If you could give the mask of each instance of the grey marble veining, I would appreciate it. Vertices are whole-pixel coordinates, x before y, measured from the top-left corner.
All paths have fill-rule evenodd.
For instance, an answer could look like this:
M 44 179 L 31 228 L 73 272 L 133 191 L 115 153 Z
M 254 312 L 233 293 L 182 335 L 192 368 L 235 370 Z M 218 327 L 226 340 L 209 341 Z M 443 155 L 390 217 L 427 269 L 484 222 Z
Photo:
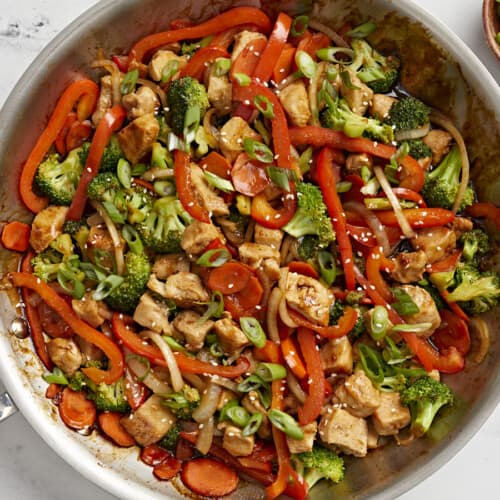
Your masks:
M 32 500 L 65 500 L 69 497 L 73 500 L 110 500 L 114 498 L 87 481 L 57 456 L 37 435 L 21 415 L 17 414 L 0 425 L 0 499 Z M 2 65 L 0 84 L 0 107 L 16 82 L 28 65 L 48 41 L 82 12 L 98 2 L 94 0 L 0 0 L 0 58 Z M 498 408 L 481 430 L 457 456 L 432 476 L 408 493 L 402 496 L 399 500 L 442 499 L 468 500 L 472 498 L 490 499 L 498 497 L 498 450 L 500 443 L 500 411 Z M 490 53 L 484 42 L 481 27 L 480 0 L 416 0 L 416 3 L 427 9 L 450 26 L 474 51 L 487 66 L 498 82 L 500 78 L 500 65 Z

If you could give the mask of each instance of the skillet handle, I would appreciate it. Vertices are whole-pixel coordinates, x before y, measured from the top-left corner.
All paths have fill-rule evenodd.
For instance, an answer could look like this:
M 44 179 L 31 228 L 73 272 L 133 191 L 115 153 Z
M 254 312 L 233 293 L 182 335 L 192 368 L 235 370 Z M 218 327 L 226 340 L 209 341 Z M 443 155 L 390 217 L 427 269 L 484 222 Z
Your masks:
M 3 392 L 5 393 L 0 394 L 0 423 L 5 420 L 10 416 L 16 413 L 18 410 L 7 392 Z

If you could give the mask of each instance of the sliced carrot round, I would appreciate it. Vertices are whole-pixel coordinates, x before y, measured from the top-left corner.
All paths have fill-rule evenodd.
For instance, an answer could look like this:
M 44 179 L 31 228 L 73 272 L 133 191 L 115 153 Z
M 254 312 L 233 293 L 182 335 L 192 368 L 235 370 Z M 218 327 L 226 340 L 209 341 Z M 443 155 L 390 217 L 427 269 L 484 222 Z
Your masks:
M 168 457 L 170 453 L 166 450 L 155 444 L 146 446 L 142 450 L 140 456 L 141 460 L 147 465 L 155 467 Z
M 29 241 L 31 229 L 29 225 L 18 221 L 12 221 L 5 225 L 2 232 L 1 239 L 2 244 L 6 249 L 21 252 L 23 252 L 27 250 L 29 246 Z
M 235 294 L 238 298 L 239 303 L 243 308 L 248 309 L 254 307 L 260 303 L 262 299 L 263 293 L 263 288 L 258 278 L 252 275 L 249 279 L 247 285 L 241 290 Z
M 198 458 L 184 463 L 182 469 L 181 478 L 185 486 L 197 494 L 209 497 L 219 497 L 227 495 L 236 490 L 239 480 L 237 473 L 225 464 L 209 458 Z
M 104 412 L 99 415 L 98 420 L 100 426 L 103 432 L 114 442 L 118 445 L 124 447 L 130 447 L 135 445 L 136 443 L 133 437 L 128 434 L 121 424 L 120 421 L 123 415 L 115 412 Z
M 96 418 L 96 409 L 94 403 L 88 400 L 84 392 L 76 392 L 67 387 L 62 393 L 61 401 L 58 407 L 61 418 L 68 427 L 77 430 L 82 430 L 94 425 Z
M 165 459 L 159 464 L 154 467 L 153 473 L 158 479 L 163 480 L 169 480 L 176 476 L 180 471 L 182 467 L 182 462 L 170 454 L 166 459 Z
M 254 196 L 262 192 L 269 184 L 269 180 L 265 168 L 258 162 L 253 160 L 245 153 L 241 153 L 236 159 L 231 171 L 231 177 L 234 187 L 238 192 L 247 196 Z
M 214 291 L 219 291 L 224 294 L 232 294 L 241 291 L 247 286 L 252 275 L 252 273 L 248 267 L 238 262 L 228 262 L 219 267 L 216 268 L 211 272 L 207 283 L 209 288 Z

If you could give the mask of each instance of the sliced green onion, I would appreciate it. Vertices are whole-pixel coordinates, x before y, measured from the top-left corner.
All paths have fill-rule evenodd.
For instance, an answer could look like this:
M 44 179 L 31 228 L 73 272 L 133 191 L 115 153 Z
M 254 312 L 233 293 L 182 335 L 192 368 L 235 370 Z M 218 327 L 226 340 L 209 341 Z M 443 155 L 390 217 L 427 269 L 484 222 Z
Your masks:
M 365 184 L 373 177 L 373 172 L 368 166 L 364 165 L 361 167 L 360 174 L 360 175 L 362 179 Z
M 363 200 L 366 207 L 371 210 L 385 210 L 392 209 L 392 205 L 388 199 L 384 197 L 376 197 L 372 198 L 366 198 Z M 416 205 L 416 203 L 406 200 L 400 200 L 400 205 L 402 209 L 414 208 Z
M 266 118 L 271 119 L 275 118 L 273 105 L 267 97 L 262 95 L 255 96 L 253 101 L 255 106 L 262 115 Z
M 382 306 L 375 306 L 372 313 L 370 321 L 370 334 L 374 340 L 378 341 L 385 337 L 388 327 L 388 313 L 386 308 Z
M 397 162 L 391 160 L 391 162 L 385 166 L 384 171 L 384 173 L 387 178 L 391 184 L 397 185 L 399 184 L 399 180 L 397 176 L 399 167 L 398 166 Z
M 354 57 L 354 52 L 352 49 L 341 47 L 328 47 L 320 49 L 316 52 L 317 57 L 322 60 L 332 62 L 338 64 L 349 64 Z M 350 61 L 341 60 L 336 57 L 336 54 L 341 54 L 350 58 Z
M 59 367 L 55 367 L 52 373 L 42 375 L 43 380 L 49 384 L 68 385 L 68 379 Z
M 154 191 L 160 196 L 171 196 L 176 194 L 176 187 L 174 182 L 173 181 L 163 180 L 158 180 L 153 183 Z
M 344 193 L 349 192 L 352 187 L 352 182 L 346 181 L 343 181 L 336 183 L 336 189 L 337 193 L 341 194 Z
M 259 376 L 255 375 L 251 375 L 244 380 L 238 385 L 237 390 L 240 392 L 247 393 L 251 391 L 257 390 L 266 384 Z
M 372 177 L 362 188 L 361 186 L 360 192 L 365 195 L 371 195 L 373 196 L 377 194 L 380 188 L 380 185 L 378 180 L 376 177 Z
M 73 268 L 69 265 L 64 264 L 60 266 L 57 275 L 57 280 L 60 286 L 67 292 L 72 295 L 75 299 L 79 300 L 84 296 L 85 292 L 85 287 L 82 281 L 84 273 L 80 273 Z
M 393 160 L 397 161 L 402 160 L 409 155 L 410 151 L 410 147 L 408 142 L 403 142 L 396 151 L 391 157 L 391 161 Z
M 257 319 L 253 317 L 240 317 L 240 325 L 243 332 L 251 343 L 260 348 L 264 347 L 267 341 L 265 333 Z
M 270 148 L 261 142 L 254 140 L 250 138 L 245 138 L 243 142 L 243 147 L 246 153 L 253 159 L 258 161 L 262 163 L 272 163 L 274 159 L 274 155 Z
M 125 223 L 125 219 L 116 206 L 112 203 L 107 201 L 103 201 L 102 204 L 109 216 L 112 221 L 117 224 L 123 224 Z
M 215 76 L 221 77 L 221 76 L 225 75 L 230 71 L 231 65 L 231 60 L 227 58 L 219 58 L 215 60 L 214 71 Z
M 349 71 L 345 70 L 341 72 L 340 71 L 340 76 L 345 86 L 350 90 L 360 90 L 360 88 L 352 83 L 351 78 Z
M 222 293 L 220 291 L 216 291 L 212 293 L 211 299 L 205 312 L 197 321 L 197 323 L 202 323 L 213 317 L 213 318 L 220 319 L 224 311 L 224 301 Z
M 173 351 L 182 352 L 185 354 L 192 356 L 192 355 L 185 346 L 184 346 L 179 342 L 172 337 L 168 335 L 163 335 L 162 338 L 169 346 Z
M 226 414 L 228 419 L 237 426 L 241 428 L 245 427 L 250 419 L 250 415 L 248 411 L 244 407 L 237 405 L 238 406 L 233 406 L 227 410 Z
M 105 279 L 106 275 L 106 274 L 98 270 L 92 263 L 88 262 L 84 262 L 80 264 L 80 269 L 84 272 L 86 280 L 87 279 L 93 281 L 101 281 Z
M 415 303 L 407 292 L 400 288 L 392 288 L 391 290 L 397 302 L 392 303 L 391 306 L 398 314 L 405 316 L 419 313 L 420 311 L 419 307 Z
M 142 254 L 144 250 L 143 244 L 138 233 L 134 227 L 128 224 L 125 224 L 122 229 L 122 235 L 127 243 L 129 248 L 133 253 L 138 254 Z
M 190 144 L 194 140 L 196 136 L 196 132 L 200 124 L 201 115 L 200 113 L 200 109 L 198 105 L 191 105 L 187 110 L 185 114 L 183 134 L 184 140 L 186 144 Z
M 245 426 L 242 431 L 242 437 L 246 437 L 250 436 L 254 434 L 258 431 L 263 420 L 263 414 L 259 412 L 252 414 L 250 418 Z
M 196 262 L 200 266 L 213 268 L 215 267 L 219 267 L 231 259 L 231 255 L 226 248 L 215 248 L 217 249 L 212 249 L 205 252 L 200 256 Z
M 274 363 L 259 363 L 255 370 L 255 374 L 259 376 L 259 377 L 266 382 L 271 382 L 275 380 L 279 380 L 286 377 L 286 368 L 280 364 Z
M 117 175 L 118 179 L 122 185 L 124 187 L 128 189 L 131 187 L 131 167 L 129 162 L 123 158 L 120 158 L 117 165 Z
M 137 68 L 126 73 L 121 83 L 120 87 L 120 91 L 122 95 L 128 94 L 134 91 L 137 81 L 139 77 L 139 71 Z
M 167 148 L 169 152 L 171 152 L 175 150 L 183 150 L 183 151 L 187 149 L 185 141 L 172 132 L 169 132 L 167 138 Z
M 113 291 L 120 286 L 124 282 L 124 278 L 120 276 L 112 274 L 106 277 L 105 280 L 101 281 L 92 295 L 93 300 L 100 301 L 107 297 Z
M 204 174 L 205 178 L 209 184 L 218 189 L 224 192 L 234 192 L 235 190 L 234 186 L 230 181 L 208 171 L 204 170 Z
M 352 38 L 365 38 L 375 31 L 377 29 L 377 25 L 373 21 L 369 21 L 362 24 L 347 32 L 345 36 Z
M 266 385 L 261 387 L 256 391 L 263 406 L 267 409 L 270 407 L 272 400 L 272 394 L 271 389 L 269 385 Z
M 246 86 L 250 85 L 251 81 L 251 77 L 246 74 L 242 73 L 235 73 L 233 76 L 240 86 Z
M 225 355 L 225 352 L 222 347 L 218 342 L 217 342 L 210 344 L 209 350 L 210 354 L 215 357 L 219 358 Z
M 324 250 L 318 252 L 318 262 L 320 269 L 320 275 L 324 282 L 329 286 L 333 284 L 335 280 L 337 275 L 337 271 L 334 259 L 330 251 Z
M 224 405 L 220 411 L 219 416 L 219 421 L 223 421 L 228 420 L 228 411 L 232 408 L 239 406 L 238 404 L 238 400 L 236 399 L 231 399 Z
M 296 420 L 291 416 L 284 412 L 280 410 L 273 408 L 268 413 L 268 417 L 272 424 L 277 428 L 283 432 L 288 436 L 294 439 L 303 439 L 304 435 L 303 431 Z
M 114 261 L 112 254 L 108 251 L 95 248 L 93 250 L 93 257 L 94 263 L 98 270 L 105 272 L 109 270 L 105 264 L 110 261 Z
M 313 58 L 305 51 L 300 50 L 295 53 L 295 61 L 298 68 L 303 75 L 310 79 L 313 78 L 316 73 L 317 69 L 317 65 Z
M 368 346 L 364 344 L 358 344 L 358 350 L 362 367 L 366 374 L 369 379 L 376 384 L 381 384 L 385 377 L 383 363 L 377 352 Z
M 313 150 L 314 149 L 310 146 L 302 152 L 299 158 L 298 162 L 300 170 L 302 174 L 308 173 L 311 167 Z
M 428 322 L 422 322 L 424 323 L 406 324 L 401 324 L 393 326 L 392 329 L 393 332 L 406 332 L 419 333 L 427 331 L 432 327 L 432 323 Z
M 132 167 L 131 174 L 133 176 L 139 177 L 143 175 L 149 168 L 149 166 L 140 162 Z
M 127 362 L 130 360 L 135 360 L 142 364 L 145 368 L 145 373 L 140 377 L 136 376 L 136 377 L 139 382 L 142 382 L 147 378 L 151 371 L 151 366 L 149 361 L 147 358 L 134 354 L 130 354 L 125 357 Z
M 179 70 L 179 61 L 177 60 L 169 60 L 164 66 L 162 70 L 161 77 L 161 82 L 164 83 L 168 82 Z
M 256 119 L 253 123 L 255 129 L 261 136 L 264 142 L 267 146 L 271 143 L 271 135 L 269 131 L 264 124 L 260 119 Z
M 386 345 L 382 352 L 382 356 L 385 362 L 389 365 L 399 364 L 409 359 L 413 359 L 414 355 L 405 344 L 404 348 L 400 349 L 396 344 L 391 338 L 390 336 L 386 336 L 384 341 Z
M 333 82 L 337 79 L 339 75 L 337 67 L 333 65 L 329 64 L 326 71 L 327 80 L 326 80 L 329 84 Z
M 303 35 L 306 31 L 308 27 L 309 21 L 309 17 L 306 15 L 301 15 L 296 17 L 295 17 L 293 21 L 291 26 L 290 33 L 293 37 L 298 37 Z
M 281 168 L 272 166 L 266 168 L 266 171 L 271 181 L 278 187 L 288 192 L 290 191 L 290 181 L 296 182 L 297 177 L 294 171 L 290 169 Z

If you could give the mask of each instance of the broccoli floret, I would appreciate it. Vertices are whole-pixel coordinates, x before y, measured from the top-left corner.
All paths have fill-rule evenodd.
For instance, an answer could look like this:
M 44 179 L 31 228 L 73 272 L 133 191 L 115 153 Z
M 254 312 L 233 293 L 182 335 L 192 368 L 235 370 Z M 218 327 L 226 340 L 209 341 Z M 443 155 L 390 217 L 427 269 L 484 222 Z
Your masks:
M 458 147 L 454 146 L 438 166 L 426 175 L 425 182 L 422 190 L 422 194 L 425 200 L 430 206 L 451 209 L 455 201 L 460 183 L 460 177 L 462 166 L 460 153 Z M 459 208 L 459 212 L 463 210 L 474 202 L 474 192 L 471 187 L 467 187 L 464 197 Z
M 115 202 L 116 194 L 121 191 L 121 185 L 116 175 L 111 173 L 99 173 L 92 179 L 87 188 L 87 192 L 89 199 L 101 202 L 108 202 L 113 203 Z
M 200 113 L 200 118 L 204 115 L 209 106 L 209 102 L 206 90 L 203 84 L 191 77 L 184 77 L 172 82 L 169 87 L 167 93 L 167 98 L 169 109 L 169 123 L 174 133 L 178 135 L 182 135 L 184 131 L 184 126 L 185 116 L 188 109 L 198 105 Z
M 133 186 L 127 193 L 125 196 L 125 201 L 128 213 L 127 219 L 130 224 L 137 224 L 143 222 L 152 209 L 154 201 L 154 197 L 142 187 L 138 186 Z
M 85 376 L 83 372 L 79 370 L 69 379 L 68 387 L 74 391 L 79 392 L 85 389 L 88 387 L 87 382 L 89 379 Z
M 364 39 L 356 39 L 351 42 L 354 53 L 354 60 L 350 68 L 357 70 L 357 75 L 361 81 L 365 83 L 376 93 L 386 93 L 390 91 L 396 83 L 399 75 L 398 70 L 399 64 L 399 60 L 392 56 L 384 56 L 372 47 Z
M 432 152 L 431 148 L 427 145 L 420 139 L 414 139 L 410 140 L 406 140 L 401 142 L 400 146 L 407 144 L 409 148 L 409 155 L 416 159 L 428 158 L 432 157 Z
M 109 295 L 105 297 L 104 301 L 113 309 L 122 312 L 129 313 L 133 312 L 146 288 L 146 285 L 150 275 L 151 267 L 148 257 L 144 254 L 137 254 L 129 251 L 125 256 L 125 263 L 127 272 L 121 285 L 111 291 Z
M 173 168 L 174 164 L 172 156 L 166 147 L 164 147 L 160 142 L 155 142 L 152 147 L 151 158 L 151 166 L 161 168 Z
M 324 97 L 326 106 L 320 114 L 320 121 L 322 126 L 328 128 L 341 131 L 350 137 L 359 137 L 363 136 L 386 143 L 393 141 L 394 135 L 392 127 L 374 118 L 370 118 L 358 115 L 351 110 L 345 100 L 338 97 L 334 99 L 324 92 Z
M 180 437 L 180 433 L 182 429 L 180 425 L 173 425 L 166 434 L 157 444 L 161 447 L 167 450 L 171 451 L 175 451 L 178 442 Z
M 318 252 L 323 248 L 320 242 L 320 237 L 313 235 L 306 235 L 300 239 L 297 251 L 299 256 L 302 260 L 307 261 L 312 259 L 316 259 Z
M 110 140 L 104 151 L 99 168 L 99 172 L 105 172 L 116 173 L 117 165 L 119 160 L 124 157 L 123 151 L 121 150 L 117 136 L 113 135 Z M 81 146 L 80 157 L 82 165 L 85 165 L 90 149 L 91 142 L 86 142 Z
M 479 314 L 488 311 L 496 306 L 500 300 L 500 279 L 499 274 L 493 271 L 481 272 L 476 266 L 469 264 L 462 264 L 457 267 L 454 277 L 455 288 L 448 294 L 447 299 L 453 302 L 458 302 L 461 307 L 471 314 Z
M 175 253 L 181 251 L 180 243 L 182 235 L 187 225 L 191 223 L 192 219 L 182 206 L 179 200 L 173 196 L 167 196 L 156 200 L 151 211 L 147 216 L 144 221 L 137 226 L 137 229 L 145 246 L 159 253 Z
M 197 389 L 188 385 L 184 385 L 181 391 L 168 394 L 163 396 L 162 404 L 169 408 L 174 414 L 177 419 L 186 420 L 191 419 L 192 413 L 200 404 L 200 395 Z
M 87 398 L 94 401 L 97 409 L 103 411 L 109 411 L 123 413 L 130 411 L 130 406 L 126 398 L 123 377 L 113 384 L 108 384 L 102 383 L 97 385 L 87 379 L 87 386 L 89 390 Z
M 180 53 L 182 55 L 186 55 L 190 57 L 196 53 L 201 47 L 201 40 L 197 41 L 185 41 L 181 42 Z
M 31 259 L 31 263 L 33 270 L 33 274 L 45 282 L 49 282 L 55 280 L 62 263 L 63 256 L 51 247 L 36 255 Z
M 396 131 L 417 129 L 429 123 L 430 109 L 421 101 L 413 97 L 409 96 L 401 99 L 393 103 L 386 121 L 389 125 L 393 126 Z
M 344 460 L 331 450 L 318 446 L 314 446 L 312 451 L 292 455 L 291 457 L 294 468 L 307 484 L 310 490 L 319 480 L 326 479 L 336 483 L 342 481 L 344 477 Z
M 463 246 L 462 258 L 467 262 L 472 262 L 478 257 L 480 257 L 488 253 L 490 249 L 490 244 L 488 235 L 481 229 L 473 229 L 462 234 L 459 241 Z
M 429 377 L 425 376 L 418 379 L 408 387 L 401 391 L 401 399 L 402 403 L 410 408 L 411 416 L 411 430 L 415 435 L 420 436 L 424 434 L 429 430 L 436 415 L 442 407 L 453 403 L 454 399 L 453 393 L 448 386 Z
M 85 220 L 82 220 L 77 221 L 69 220 L 64 223 L 63 228 L 63 232 L 70 235 L 77 244 L 79 249 L 82 254 L 86 254 L 86 245 L 90 230 Z
M 48 197 L 52 204 L 61 205 L 70 205 L 74 196 L 83 168 L 79 155 L 80 147 L 69 152 L 66 158 L 61 163 L 58 154 L 50 154 L 39 166 L 35 178 L 35 184 L 42 194 Z
M 361 336 L 366 330 L 366 329 L 363 317 L 365 309 L 357 305 L 353 307 L 358 311 L 358 317 L 356 322 L 353 328 L 349 333 L 350 339 L 355 339 Z M 338 324 L 338 321 L 341 316 L 343 316 L 346 304 L 339 300 L 336 300 L 334 305 L 330 309 L 329 324 L 334 325 Z
M 310 183 L 302 182 L 296 183 L 298 207 L 293 217 L 282 229 L 289 234 L 296 238 L 300 238 L 309 235 L 314 235 L 318 237 L 320 246 L 325 247 L 336 238 L 335 237 L 330 217 L 328 215 L 321 191 L 318 187 Z

